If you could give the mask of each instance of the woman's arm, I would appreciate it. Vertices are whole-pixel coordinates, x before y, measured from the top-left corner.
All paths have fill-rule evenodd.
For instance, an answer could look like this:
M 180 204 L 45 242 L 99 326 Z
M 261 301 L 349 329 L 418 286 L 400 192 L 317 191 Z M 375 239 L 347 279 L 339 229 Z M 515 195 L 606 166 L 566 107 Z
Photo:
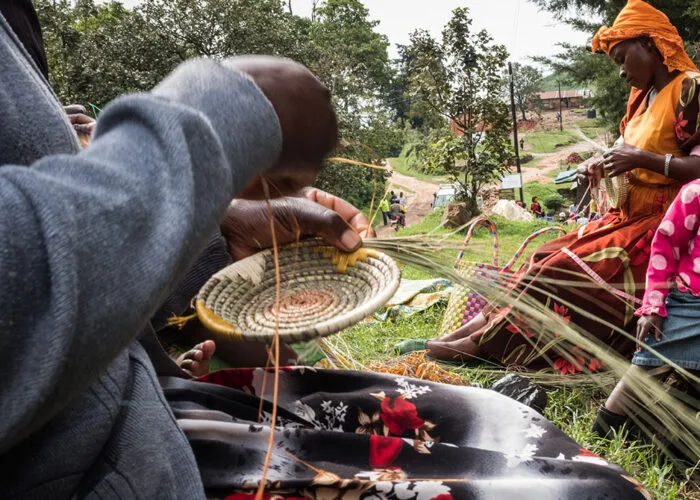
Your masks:
M 608 177 L 614 177 L 636 168 L 643 168 L 666 176 L 665 168 L 666 156 L 654 153 L 625 144 L 615 147 L 604 153 L 603 167 Z M 668 177 L 685 184 L 700 177 L 700 156 L 691 155 L 683 157 L 675 157 L 671 159 L 668 170 Z
M 651 247 L 651 254 L 646 277 L 646 287 L 642 307 L 638 309 L 637 315 L 644 315 L 655 314 L 666 317 L 665 300 L 678 273 L 678 266 L 681 252 L 685 253 L 691 240 L 695 237 L 700 223 L 700 203 L 694 194 L 698 188 L 700 181 L 695 181 L 683 187 L 665 215 L 656 232 Z
M 92 382 L 143 327 L 170 290 L 202 250 L 230 199 L 257 174 L 265 171 L 277 161 L 282 147 L 281 133 L 276 111 L 251 78 L 213 61 L 198 60 L 184 64 L 152 93 L 124 97 L 107 107 L 101 116 L 92 145 L 76 155 L 47 156 L 29 167 L 4 165 L 0 170 L 0 271 L 4 279 L 0 291 L 0 378 L 0 405 L 3 409 L 0 425 L 0 454 L 46 422 Z M 0 89 L 12 89 L 12 83 L 0 72 Z M 0 93 L 1 99 L 12 94 Z

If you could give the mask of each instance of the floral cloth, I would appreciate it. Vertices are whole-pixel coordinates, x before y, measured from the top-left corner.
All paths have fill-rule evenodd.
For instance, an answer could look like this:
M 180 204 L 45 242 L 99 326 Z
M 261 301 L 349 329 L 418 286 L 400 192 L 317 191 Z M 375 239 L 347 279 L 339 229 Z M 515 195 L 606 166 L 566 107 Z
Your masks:
M 698 233 L 700 220 L 700 179 L 685 185 L 667 212 L 655 234 L 651 247 L 650 261 L 647 272 L 646 290 L 644 295 L 643 304 L 636 312 L 637 315 L 655 314 L 666 317 L 667 313 L 665 304 L 670 288 L 675 284 L 681 292 L 700 293 L 700 237 Z
M 318 370 L 310 368 L 284 369 L 280 374 L 278 420 L 265 498 L 402 500 L 503 499 L 615 498 L 634 499 L 650 498 L 640 485 L 620 469 L 582 448 L 534 410 L 490 390 L 436 384 L 414 379 L 360 372 Z M 260 480 L 269 439 L 273 373 L 262 369 L 236 369 L 214 372 L 199 380 L 163 379 L 163 388 L 175 415 L 193 447 L 209 498 L 251 499 Z M 262 382 L 266 380 L 265 400 L 261 402 Z

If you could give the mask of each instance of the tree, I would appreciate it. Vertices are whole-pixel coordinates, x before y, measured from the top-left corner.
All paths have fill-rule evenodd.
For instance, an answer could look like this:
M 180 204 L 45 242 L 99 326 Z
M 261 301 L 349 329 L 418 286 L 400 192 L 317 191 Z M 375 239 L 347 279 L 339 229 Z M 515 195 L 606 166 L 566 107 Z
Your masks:
M 44 30 L 52 84 L 63 103 L 95 103 L 99 108 L 123 93 L 149 90 L 181 62 L 192 57 L 222 58 L 242 54 L 264 54 L 286 56 L 306 64 L 330 87 L 339 114 L 341 137 L 349 142 L 363 142 L 385 153 L 401 142 L 396 129 L 386 117 L 386 92 L 393 77 L 387 53 L 388 40 L 374 30 L 378 23 L 369 19 L 369 12 L 359 0 L 330 0 L 315 3 L 312 20 L 291 14 L 288 0 L 143 0 L 136 8 L 128 9 L 118 2 L 103 3 L 92 0 L 37 0 L 36 5 Z M 364 168 L 337 165 L 322 172 L 319 183 L 335 194 L 346 196 L 361 205 L 370 201 L 375 182 Z M 358 148 L 350 148 L 344 153 L 354 159 L 369 161 Z
M 399 58 L 393 62 L 396 72 L 395 76 L 391 83 L 387 98 L 389 107 L 393 110 L 394 120 L 399 121 L 403 127 L 407 126 L 412 129 L 419 129 L 425 133 L 436 128 L 442 128 L 445 124 L 445 118 L 422 99 L 418 97 L 412 87 L 411 82 L 417 71 L 415 63 L 415 57 L 410 46 L 398 45 Z
M 518 63 L 512 63 L 513 75 L 515 103 L 521 113 L 523 121 L 527 119 L 526 112 L 530 110 L 541 110 L 542 104 L 537 93 L 541 92 L 542 74 L 540 70 L 535 67 Z M 504 79 L 505 94 L 509 100 L 510 90 L 510 76 L 506 72 Z
M 52 82 L 60 98 L 66 102 L 93 102 L 100 107 L 122 93 L 149 90 L 178 64 L 188 58 L 202 56 L 219 58 L 248 53 L 282 55 L 303 60 L 308 44 L 298 28 L 296 18 L 288 14 L 280 0 L 145 0 L 133 10 L 126 9 L 120 2 L 97 3 L 92 0 L 80 0 L 73 4 L 67 1 L 37 0 L 37 8 L 44 30 Z
M 508 55 L 505 47 L 493 43 L 493 38 L 484 30 L 474 33 L 468 8 L 457 8 L 443 32 L 441 44 L 424 31 L 418 30 L 412 34 L 410 50 L 415 58 L 414 63 L 415 70 L 411 83 L 418 97 L 452 122 L 458 138 L 439 141 L 429 151 L 427 161 L 435 168 L 444 169 L 460 186 L 459 197 L 467 202 L 469 211 L 477 213 L 477 195 L 481 187 L 496 180 L 505 172 L 509 170 L 513 157 L 510 141 L 510 124 L 508 108 L 501 98 L 501 73 Z
M 368 163 L 375 162 L 400 146 L 401 140 L 396 129 L 387 117 L 386 95 L 389 90 L 393 75 L 389 62 L 387 38 L 375 30 L 379 22 L 372 20 L 366 7 L 358 0 L 328 0 L 315 3 L 313 17 L 308 25 L 309 57 L 305 62 L 330 89 L 339 119 L 340 135 L 345 142 L 353 145 L 342 150 L 342 156 Z M 316 186 L 345 198 L 361 207 L 369 205 L 374 193 L 383 193 L 384 179 L 373 170 L 362 167 L 328 163 L 319 176 Z M 375 154 L 370 154 L 366 147 L 374 150 Z

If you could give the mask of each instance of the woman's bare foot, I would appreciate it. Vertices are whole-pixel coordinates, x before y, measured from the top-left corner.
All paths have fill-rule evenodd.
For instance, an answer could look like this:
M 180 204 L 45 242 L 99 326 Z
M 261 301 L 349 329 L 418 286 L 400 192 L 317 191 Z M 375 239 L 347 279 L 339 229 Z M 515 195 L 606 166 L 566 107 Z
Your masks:
M 215 342 L 208 340 L 197 345 L 190 350 L 180 356 L 176 361 L 179 366 L 193 377 L 199 377 L 208 373 L 211 359 L 215 352 L 216 348 Z
M 439 342 L 450 342 L 462 339 L 483 328 L 487 323 L 487 319 L 483 313 L 480 313 L 476 316 L 465 325 L 452 332 L 435 340 Z
M 439 360 L 463 362 L 473 361 L 484 357 L 484 354 L 480 347 L 475 342 L 468 338 L 465 338 L 451 342 L 431 341 L 427 342 L 428 356 Z

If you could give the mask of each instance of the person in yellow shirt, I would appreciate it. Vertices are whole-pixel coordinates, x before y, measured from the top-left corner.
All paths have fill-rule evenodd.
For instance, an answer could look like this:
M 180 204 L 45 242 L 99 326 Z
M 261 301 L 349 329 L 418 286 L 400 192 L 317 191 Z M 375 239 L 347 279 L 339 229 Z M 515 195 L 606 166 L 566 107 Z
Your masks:
M 388 200 L 385 198 L 381 201 L 380 205 L 380 209 L 382 213 L 383 219 L 383 226 L 387 226 L 390 219 L 390 208 Z

